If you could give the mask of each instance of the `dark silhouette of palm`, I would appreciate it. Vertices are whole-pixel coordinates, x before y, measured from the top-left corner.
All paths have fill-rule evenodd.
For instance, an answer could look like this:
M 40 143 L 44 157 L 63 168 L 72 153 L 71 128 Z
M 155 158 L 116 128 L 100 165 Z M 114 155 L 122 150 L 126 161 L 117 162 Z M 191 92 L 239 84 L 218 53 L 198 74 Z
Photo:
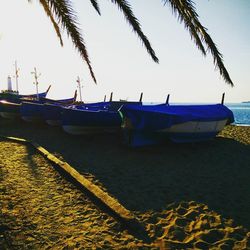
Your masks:
M 212 54 L 215 66 L 219 69 L 220 74 L 228 85 L 233 86 L 233 83 L 224 65 L 222 55 L 208 33 L 206 28 L 200 23 L 193 0 L 161 0 L 164 6 L 168 4 L 181 23 L 184 23 L 185 27 L 189 32 L 196 45 L 205 57 L 208 51 Z M 97 82 L 90 62 L 85 43 L 84 41 L 77 23 L 77 16 L 73 8 L 70 0 L 39 0 L 45 11 L 52 23 L 59 38 L 61 45 L 63 45 L 59 25 L 65 30 L 82 57 L 88 65 L 89 70 L 94 82 Z M 109 0 L 113 3 L 116 4 L 125 17 L 125 18 L 131 26 L 133 30 L 141 40 L 147 51 L 155 62 L 159 61 L 149 41 L 142 31 L 139 21 L 134 15 L 130 3 L 126 0 Z M 100 9 L 97 0 L 89 0 L 99 15 L 101 15 Z

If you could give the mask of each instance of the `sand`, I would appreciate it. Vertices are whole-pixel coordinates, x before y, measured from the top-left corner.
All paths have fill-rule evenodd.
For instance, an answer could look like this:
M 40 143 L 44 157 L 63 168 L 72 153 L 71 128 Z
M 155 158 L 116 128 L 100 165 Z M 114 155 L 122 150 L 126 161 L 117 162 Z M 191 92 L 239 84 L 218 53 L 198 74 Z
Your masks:
M 110 135 L 86 136 L 73 136 L 65 134 L 60 128 L 54 128 L 43 125 L 33 125 L 20 122 L 7 121 L 2 119 L 0 123 L 0 135 L 15 136 L 35 141 L 76 168 L 79 172 L 108 192 L 125 207 L 133 212 L 144 229 L 147 236 L 139 232 L 132 231 L 93 201 L 57 172 L 50 163 L 45 160 L 32 149 L 19 144 L 4 141 L 0 142 L 0 164 L 1 168 L 0 191 L 1 208 L 0 221 L 0 242 L 7 249 L 33 248 L 38 249 L 50 248 L 115 249 L 243 249 L 249 248 L 250 229 L 250 127 L 229 126 L 215 139 L 205 143 L 179 145 L 168 143 L 164 146 L 150 147 L 135 150 L 124 147 L 121 143 L 118 136 Z
M 94 248 L 112 248 L 126 247 L 129 242 L 131 246 L 135 246 L 139 241 L 127 232 L 123 230 L 121 224 L 99 209 L 89 198 L 60 176 L 45 159 L 31 148 L 23 145 L 7 142 L 1 142 L 0 147 L 0 163 L 1 167 L 0 196 L 1 203 L 0 224 L 0 241 L 1 249 L 37 249 L 64 248 L 64 247 L 89 249 Z

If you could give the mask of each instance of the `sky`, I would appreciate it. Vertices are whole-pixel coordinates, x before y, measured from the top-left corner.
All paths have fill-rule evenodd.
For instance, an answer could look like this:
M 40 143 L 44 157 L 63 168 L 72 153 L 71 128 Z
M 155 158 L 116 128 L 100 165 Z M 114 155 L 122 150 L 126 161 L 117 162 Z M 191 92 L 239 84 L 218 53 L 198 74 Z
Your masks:
M 112 91 L 114 99 L 138 100 L 141 92 L 145 93 L 142 99 L 146 102 L 164 102 L 168 94 L 170 94 L 170 102 L 215 103 L 220 102 L 222 93 L 226 93 L 225 102 L 232 102 L 250 101 L 250 0 L 195 0 L 197 12 L 203 25 L 207 28 L 209 33 L 223 55 L 224 63 L 235 85 L 233 88 L 226 84 L 215 68 L 211 55 L 204 57 L 190 38 L 189 32 L 179 22 L 168 5 L 163 6 L 162 1 L 130 0 L 131 5 L 136 16 L 140 21 L 143 32 L 148 38 L 159 59 L 159 65 L 153 61 L 137 36 L 132 30 L 117 7 L 108 0 L 99 0 L 102 16 L 98 15 L 89 1 L 77 0 L 72 0 L 73 6 L 77 13 L 79 25 L 83 35 L 97 80 L 97 85 L 93 82 L 86 65 L 79 55 L 64 30 L 63 35 L 64 46 L 62 48 L 51 23 L 38 1 L 34 0 L 30 3 L 26 0 L 1 0 L 0 17 L 0 90 L 6 89 L 8 74 L 12 77 L 13 89 L 15 89 L 14 66 L 16 60 L 19 68 L 19 93 L 24 94 L 35 93 L 34 77 L 31 73 L 35 66 L 40 74 L 39 80 L 39 92 L 44 92 L 51 83 L 52 87 L 47 97 L 56 99 L 71 98 L 77 86 L 76 79 L 80 77 L 82 83 L 81 89 L 84 102 L 102 101 L 105 95 L 109 96 Z

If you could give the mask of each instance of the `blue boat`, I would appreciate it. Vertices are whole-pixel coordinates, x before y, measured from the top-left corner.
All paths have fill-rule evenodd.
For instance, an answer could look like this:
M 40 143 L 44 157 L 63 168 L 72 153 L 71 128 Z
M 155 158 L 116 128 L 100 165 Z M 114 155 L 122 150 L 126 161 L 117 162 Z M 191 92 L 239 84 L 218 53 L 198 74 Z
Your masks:
M 20 110 L 21 117 L 24 121 L 31 122 L 44 122 L 43 117 L 43 104 L 37 101 L 37 102 L 28 101 L 28 102 L 25 101 L 21 103 Z
M 34 102 L 40 103 L 37 101 L 37 97 L 41 99 L 45 99 L 48 92 L 51 86 L 51 84 L 46 91 L 41 93 L 28 95 L 19 95 L 17 92 L 13 91 L 3 91 L 0 95 L 0 115 L 4 118 L 11 119 L 20 118 L 20 111 L 21 103 L 25 101 Z
M 10 102 L 5 100 L 0 100 L 0 116 L 7 119 L 19 119 L 20 117 L 20 108 L 21 104 L 17 103 Z
M 51 84 L 46 91 L 37 94 L 23 95 L 17 93 L 19 92 L 13 91 L 2 91 L 0 94 L 0 100 L 3 100 L 14 103 L 20 103 L 25 100 L 35 100 L 43 98 L 47 98 L 46 97 L 51 87 Z
M 46 122 L 51 125 L 59 125 L 58 123 L 61 119 L 60 120 L 61 107 L 68 105 L 72 105 L 75 102 L 76 98 L 76 91 L 75 94 L 73 98 L 64 99 L 56 100 L 52 99 L 44 98 L 39 99 L 39 101 L 29 101 L 31 102 L 23 101 L 20 108 L 20 110 L 21 116 L 23 120 L 30 122 Z
M 43 120 L 49 125 L 54 126 L 60 126 L 61 124 L 61 118 L 62 106 L 61 104 L 53 103 L 44 103 L 43 105 L 42 116 Z
M 121 125 L 122 119 L 121 114 L 120 116 L 119 110 L 122 106 L 128 102 L 116 101 L 109 102 L 103 102 L 87 104 L 71 107 L 63 108 L 62 113 L 62 126 L 64 130 L 68 133 L 73 134 L 84 134 L 106 132 L 115 132 L 119 130 Z M 129 102 L 130 103 L 138 104 L 138 102 Z
M 124 142 L 128 145 L 134 147 L 162 143 L 169 139 L 174 142 L 179 143 L 194 142 L 207 140 L 213 138 L 228 124 L 233 123 L 234 119 L 232 111 L 222 104 L 206 105 L 170 105 L 163 104 L 159 105 L 144 105 L 140 106 L 136 105 L 126 105 L 121 108 L 121 113 L 123 117 L 123 121 L 122 125 L 124 137 Z
M 74 96 L 72 98 L 64 99 L 51 99 L 44 97 L 39 98 L 40 102 L 46 104 L 44 103 L 63 105 L 71 105 L 75 103 L 77 96 L 77 91 L 75 91 Z
M 77 91 L 75 91 L 75 94 L 73 98 L 57 100 L 50 99 L 46 98 L 42 99 L 43 103 L 42 116 L 44 121 L 49 125 L 53 126 L 57 126 L 61 125 L 61 117 L 62 107 L 75 105 L 74 104 L 77 96 Z

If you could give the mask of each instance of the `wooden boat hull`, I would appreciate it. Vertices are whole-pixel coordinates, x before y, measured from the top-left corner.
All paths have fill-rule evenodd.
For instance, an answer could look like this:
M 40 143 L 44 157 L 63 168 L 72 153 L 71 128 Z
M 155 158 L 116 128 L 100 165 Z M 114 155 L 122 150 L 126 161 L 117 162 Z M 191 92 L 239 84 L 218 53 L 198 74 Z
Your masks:
M 99 108 L 94 108 L 88 107 L 85 109 L 63 108 L 62 115 L 62 126 L 64 131 L 71 134 L 90 134 L 94 133 L 113 132 L 117 131 L 121 125 L 121 118 L 118 112 L 114 111 L 103 110 Z
M 42 112 L 43 108 L 43 104 L 39 103 L 29 102 L 22 102 L 20 109 L 21 118 L 25 121 L 27 122 L 40 123 L 44 122 Z
M 20 104 L 18 104 L 6 101 L 0 101 L 0 116 L 7 119 L 19 119 L 20 117 Z
M 77 126 L 67 125 L 63 125 L 63 130 L 68 133 L 74 135 L 85 135 L 90 134 L 107 133 L 115 133 L 119 131 L 120 127 L 120 126 L 113 127 L 109 127 L 93 126 L 87 127 L 89 126 Z
M 61 120 L 56 120 L 52 119 L 54 120 L 46 120 L 46 123 L 51 126 L 61 126 Z
M 47 90 L 44 92 L 36 94 L 25 95 L 21 95 L 17 93 L 19 92 L 13 92 L 5 91 L 1 93 L 0 94 L 0 100 L 5 100 L 14 103 L 21 103 L 23 99 L 24 100 L 36 100 L 38 95 L 39 98 L 46 98 L 46 96 L 51 86 L 49 86 Z
M 50 125 L 56 126 L 61 125 L 61 111 L 63 106 L 69 105 L 75 102 L 76 95 L 72 98 L 56 100 L 46 98 L 42 98 L 38 101 L 34 102 L 22 102 L 21 111 L 21 113 L 22 119 L 28 122 L 36 122 L 42 123 L 40 122 L 45 122 Z
M 149 131 L 123 130 L 125 138 L 125 143 L 129 145 L 134 147 L 148 145 L 156 144 L 160 144 L 165 142 L 169 140 L 176 143 L 185 143 L 206 141 L 211 139 L 215 137 L 225 126 L 228 120 L 220 120 L 222 121 L 204 122 L 199 121 L 195 122 L 189 122 L 172 126 L 170 128 L 157 131 Z
M 1 117 L 2 117 L 6 119 L 10 119 L 15 120 L 16 119 L 20 119 L 20 114 L 19 113 L 5 112 L 0 112 Z
M 42 113 L 43 118 L 48 125 L 55 126 L 60 126 L 62 123 L 61 119 L 62 105 L 54 103 L 55 104 L 49 104 L 45 103 L 43 108 Z

